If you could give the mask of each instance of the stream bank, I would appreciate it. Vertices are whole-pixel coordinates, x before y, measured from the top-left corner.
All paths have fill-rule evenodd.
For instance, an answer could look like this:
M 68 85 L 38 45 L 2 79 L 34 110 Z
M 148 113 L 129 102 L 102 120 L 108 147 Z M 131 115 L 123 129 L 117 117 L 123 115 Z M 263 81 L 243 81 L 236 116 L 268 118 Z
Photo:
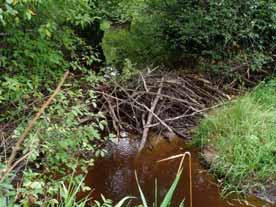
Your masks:
M 118 139 L 116 144 L 109 144 L 108 148 L 110 153 L 104 158 L 97 160 L 94 168 L 91 168 L 86 178 L 86 185 L 96 189 L 91 192 L 91 198 L 96 199 L 100 199 L 100 195 L 103 194 L 114 201 L 118 201 L 127 195 L 132 195 L 139 198 L 139 194 L 134 175 L 134 171 L 137 170 L 139 180 L 148 201 L 153 202 L 154 198 L 154 187 L 155 177 L 158 181 L 158 195 L 159 201 L 163 198 L 174 178 L 179 164 L 179 159 L 157 164 L 156 161 L 174 155 L 183 153 L 186 151 L 190 151 L 192 155 L 193 199 L 193 207 L 243 207 L 247 206 L 266 207 L 271 207 L 272 205 L 261 200 L 255 197 L 251 197 L 243 201 L 236 198 L 231 198 L 224 200 L 221 198 L 219 188 L 214 178 L 209 174 L 207 170 L 202 167 L 199 156 L 199 150 L 195 148 L 191 148 L 188 142 L 176 137 L 169 140 L 159 136 L 151 135 L 149 139 L 150 144 L 148 150 L 143 150 L 138 158 L 136 157 L 140 143 L 139 137 L 134 136 Z M 184 170 L 185 172 L 182 177 L 175 194 L 172 206 L 178 205 L 185 196 L 188 207 L 188 190 L 189 188 L 187 168 L 185 163 Z M 133 200 L 131 207 L 141 202 L 137 200 Z
M 275 129 L 276 121 L 276 81 L 273 79 L 260 84 L 249 92 L 229 103 L 219 108 L 214 110 L 206 116 L 198 125 L 193 137 L 198 146 L 205 148 L 204 152 L 209 162 L 212 173 L 221 178 L 225 192 L 239 191 L 245 194 L 253 194 L 272 203 L 276 203 L 276 159 L 275 155 L 276 137 Z

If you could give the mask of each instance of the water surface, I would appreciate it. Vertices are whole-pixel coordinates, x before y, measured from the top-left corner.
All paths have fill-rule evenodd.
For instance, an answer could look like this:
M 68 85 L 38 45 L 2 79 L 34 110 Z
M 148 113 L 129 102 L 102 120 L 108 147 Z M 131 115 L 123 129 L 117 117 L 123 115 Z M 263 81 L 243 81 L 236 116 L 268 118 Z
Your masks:
M 198 156 L 198 151 L 195 149 L 189 149 L 183 139 L 175 138 L 170 141 L 154 135 L 151 139 L 151 145 L 150 149 L 145 150 L 137 156 L 137 151 L 140 141 L 136 137 L 118 139 L 118 142 L 109 146 L 110 154 L 104 158 L 96 161 L 95 165 L 89 172 L 86 178 L 87 185 L 95 188 L 91 195 L 94 199 L 99 199 L 101 194 L 115 201 L 118 201 L 127 195 L 131 195 L 139 197 L 136 181 L 134 175 L 136 169 L 140 182 L 148 201 L 153 202 L 154 200 L 155 179 L 157 179 L 159 204 L 173 181 L 179 164 L 179 159 L 161 163 L 157 163 L 158 160 L 182 153 L 186 151 L 190 151 L 192 155 L 192 161 L 193 207 L 243 207 L 247 206 L 268 207 L 273 206 L 254 197 L 249 198 L 245 201 L 241 201 L 236 199 L 223 200 L 219 194 L 219 189 L 216 182 L 201 165 Z M 185 164 L 186 169 L 181 179 L 174 197 L 172 206 L 177 206 L 185 197 L 186 207 L 189 207 L 189 184 L 187 162 Z M 132 201 L 132 207 L 139 201 Z

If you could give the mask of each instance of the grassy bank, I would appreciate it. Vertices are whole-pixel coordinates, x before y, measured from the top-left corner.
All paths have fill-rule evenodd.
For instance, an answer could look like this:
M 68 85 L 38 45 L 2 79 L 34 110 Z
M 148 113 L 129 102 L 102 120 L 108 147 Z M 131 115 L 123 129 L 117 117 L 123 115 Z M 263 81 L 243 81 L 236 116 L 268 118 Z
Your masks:
M 203 147 L 208 146 L 213 149 L 217 155 L 211 164 L 211 169 L 219 178 L 223 178 L 222 181 L 225 192 L 230 192 L 237 191 L 247 193 L 253 190 L 260 190 L 276 181 L 276 103 L 276 81 L 274 80 L 259 86 L 251 92 L 236 100 L 231 103 L 226 104 L 222 107 L 210 113 L 200 124 L 196 131 L 195 136 L 195 141 Z

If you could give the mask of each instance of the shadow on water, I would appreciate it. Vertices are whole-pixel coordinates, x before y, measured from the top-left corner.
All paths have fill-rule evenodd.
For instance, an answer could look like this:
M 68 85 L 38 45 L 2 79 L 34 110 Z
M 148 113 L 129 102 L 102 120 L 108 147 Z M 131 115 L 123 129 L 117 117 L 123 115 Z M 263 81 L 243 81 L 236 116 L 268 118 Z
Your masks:
M 125 138 L 119 139 L 117 143 L 109 146 L 110 154 L 104 158 L 96 161 L 94 168 L 90 170 L 86 178 L 86 184 L 96 189 L 90 194 L 95 199 L 99 199 L 101 194 L 115 201 L 118 201 L 127 195 L 139 196 L 134 175 L 135 168 L 137 170 L 139 181 L 149 202 L 153 202 L 154 198 L 154 189 L 155 177 L 158 181 L 158 193 L 159 201 L 163 198 L 175 177 L 179 164 L 179 160 L 173 160 L 161 163 L 155 162 L 161 159 L 188 151 L 192 154 L 193 195 L 193 207 L 243 207 L 247 206 L 266 207 L 273 206 L 254 197 L 249 198 L 247 201 L 240 201 L 233 199 L 224 200 L 220 197 L 218 187 L 215 181 L 201 165 L 198 156 L 198 149 L 189 149 L 182 139 L 175 138 L 170 141 L 154 135 L 151 139 L 152 150 L 144 150 L 137 158 L 137 152 L 139 145 L 139 139 L 134 137 L 130 138 Z M 188 207 L 189 188 L 188 169 L 186 170 L 181 179 L 176 192 L 174 196 L 174 200 L 171 206 L 177 206 L 186 196 L 186 207 Z M 136 204 L 133 201 L 132 205 Z

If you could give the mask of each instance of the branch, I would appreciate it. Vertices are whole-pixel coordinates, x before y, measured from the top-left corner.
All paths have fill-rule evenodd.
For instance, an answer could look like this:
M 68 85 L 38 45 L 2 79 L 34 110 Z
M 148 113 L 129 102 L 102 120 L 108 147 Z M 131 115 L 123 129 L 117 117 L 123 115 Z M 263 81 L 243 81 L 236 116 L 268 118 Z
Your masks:
M 161 90 L 162 92 L 163 82 L 164 78 L 162 78 L 162 81 L 159 88 L 156 96 L 152 104 L 150 111 L 152 113 L 149 113 L 147 121 L 145 126 L 144 127 L 142 138 L 141 145 L 140 143 L 139 151 L 141 151 L 144 147 L 146 143 L 150 127 L 146 127 L 151 124 L 153 119 L 153 115 L 157 104 L 160 98 Z
M 116 82 L 113 79 L 114 84 L 115 84 L 122 89 L 127 96 L 138 105 L 141 107 L 145 108 L 149 113 L 152 113 L 155 118 L 166 128 L 171 132 L 173 132 L 173 130 L 161 119 L 152 111 L 151 110 L 151 109 L 146 106 L 147 105 L 142 104 L 132 97 L 131 96 L 125 89 Z

